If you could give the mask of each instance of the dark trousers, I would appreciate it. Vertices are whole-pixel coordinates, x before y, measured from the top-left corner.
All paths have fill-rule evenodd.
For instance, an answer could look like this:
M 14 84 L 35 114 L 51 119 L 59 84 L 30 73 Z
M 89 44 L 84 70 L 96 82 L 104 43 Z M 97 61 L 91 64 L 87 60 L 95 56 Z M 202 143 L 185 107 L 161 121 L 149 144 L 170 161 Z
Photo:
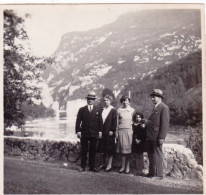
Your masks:
M 90 168 L 94 168 L 95 166 L 95 158 L 96 152 L 97 138 L 93 137 L 85 137 L 81 138 L 81 167 L 84 168 L 86 167 L 87 158 L 88 148 L 89 146 L 89 166 Z
M 158 145 L 156 141 L 152 141 L 148 140 L 148 150 L 149 166 L 149 175 L 154 176 L 162 177 L 163 175 L 163 158 L 162 145 Z

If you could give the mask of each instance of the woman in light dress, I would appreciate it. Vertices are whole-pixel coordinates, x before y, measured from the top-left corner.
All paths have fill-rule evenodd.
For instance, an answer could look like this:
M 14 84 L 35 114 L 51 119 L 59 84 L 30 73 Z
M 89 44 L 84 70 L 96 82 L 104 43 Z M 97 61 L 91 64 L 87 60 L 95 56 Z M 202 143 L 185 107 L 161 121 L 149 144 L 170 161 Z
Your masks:
M 117 143 L 117 148 L 116 152 L 120 154 L 121 154 L 121 169 L 118 171 L 121 173 L 125 172 L 126 174 L 130 172 L 130 162 L 129 160 L 132 148 L 133 131 L 132 127 L 133 121 L 133 115 L 135 110 L 130 106 L 130 98 L 127 96 L 122 96 L 120 100 L 121 104 L 122 102 L 122 107 L 117 110 L 117 131 L 116 135 Z

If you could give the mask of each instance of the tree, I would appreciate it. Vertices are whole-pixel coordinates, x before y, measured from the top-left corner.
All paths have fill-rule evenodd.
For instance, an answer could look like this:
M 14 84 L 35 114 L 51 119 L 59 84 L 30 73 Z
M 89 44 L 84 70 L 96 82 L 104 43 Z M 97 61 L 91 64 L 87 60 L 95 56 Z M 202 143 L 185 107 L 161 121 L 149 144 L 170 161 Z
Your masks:
M 32 56 L 29 52 L 28 40 L 29 40 L 26 32 L 24 29 L 24 25 L 25 19 L 30 15 L 26 15 L 25 18 L 17 16 L 17 14 L 12 10 L 4 10 L 4 46 L 3 44 L 4 52 L 4 66 L 3 70 L 4 78 L 4 129 L 13 125 L 20 127 L 24 124 L 24 114 L 22 110 L 22 103 L 25 102 L 31 103 L 33 98 L 40 99 L 40 87 L 38 87 L 38 83 L 40 80 L 40 76 L 44 67 L 45 67 L 43 59 Z
M 43 105 L 42 101 L 39 105 L 33 104 L 28 104 L 27 102 L 23 102 L 22 107 L 23 112 L 26 117 L 26 119 L 35 118 L 53 117 L 54 117 L 54 110 L 51 108 L 47 108 Z

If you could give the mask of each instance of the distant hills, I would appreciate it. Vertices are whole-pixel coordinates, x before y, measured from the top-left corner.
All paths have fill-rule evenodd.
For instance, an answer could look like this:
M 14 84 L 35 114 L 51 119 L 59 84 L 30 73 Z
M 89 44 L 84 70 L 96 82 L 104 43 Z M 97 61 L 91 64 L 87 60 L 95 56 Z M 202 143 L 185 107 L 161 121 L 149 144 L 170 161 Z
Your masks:
M 191 101 L 187 98 L 188 102 L 192 101 L 192 96 L 196 100 L 201 98 L 201 35 L 200 14 L 199 10 L 185 9 L 168 9 L 166 10 L 148 10 L 133 12 L 120 16 L 116 21 L 101 28 L 91 30 L 83 32 L 74 32 L 68 33 L 62 36 L 60 44 L 54 54 L 54 63 L 47 66 L 44 76 L 46 82 L 51 90 L 53 98 L 58 98 L 60 103 L 72 100 L 84 98 L 89 90 L 94 90 L 100 96 L 104 88 L 110 88 L 117 97 L 130 89 L 135 102 L 139 101 L 145 104 L 141 98 L 145 97 L 154 86 L 156 86 L 165 90 L 168 103 L 177 108 L 181 98 L 190 97 Z M 139 106 L 140 110 L 146 107 Z M 138 103 L 134 104 L 138 107 Z M 198 70 L 196 74 L 196 67 Z

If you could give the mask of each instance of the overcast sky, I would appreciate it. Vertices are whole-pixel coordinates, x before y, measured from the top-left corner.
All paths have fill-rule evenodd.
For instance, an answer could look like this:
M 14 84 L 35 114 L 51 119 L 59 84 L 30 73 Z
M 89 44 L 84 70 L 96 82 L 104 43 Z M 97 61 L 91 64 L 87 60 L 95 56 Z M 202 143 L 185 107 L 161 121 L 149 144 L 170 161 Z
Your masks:
M 62 35 L 68 32 L 77 31 L 83 31 L 95 28 L 98 28 L 104 25 L 112 22 L 116 20 L 118 16 L 126 12 L 137 11 L 141 8 L 136 5 L 123 4 L 121 5 L 110 5 L 51 5 L 47 5 L 33 6 L 35 5 L 19 6 L 13 7 L 18 14 L 22 16 L 26 13 L 30 14 L 32 17 L 26 20 L 25 27 L 31 42 L 31 46 L 35 55 L 42 56 L 50 56 L 57 48 L 60 41 Z
M 123 14 L 127 12 L 136 11 L 144 9 L 156 8 L 160 8 L 160 4 L 153 5 L 151 4 L 86 4 L 82 5 L 78 4 L 57 5 L 53 5 L 26 5 L 6 6 L 7 8 L 14 9 L 18 14 L 22 16 L 27 13 L 31 15 L 31 18 L 26 20 L 25 27 L 31 42 L 31 46 L 33 50 L 33 54 L 39 56 L 50 56 L 57 48 L 60 42 L 61 36 L 66 33 L 74 31 L 83 31 L 95 28 L 98 28 L 104 25 L 115 21 L 119 15 Z M 162 4 L 162 6 L 167 6 L 167 8 L 171 8 L 178 5 L 170 5 Z M 186 3 L 183 7 L 187 7 Z M 192 8 L 195 7 L 193 3 Z

